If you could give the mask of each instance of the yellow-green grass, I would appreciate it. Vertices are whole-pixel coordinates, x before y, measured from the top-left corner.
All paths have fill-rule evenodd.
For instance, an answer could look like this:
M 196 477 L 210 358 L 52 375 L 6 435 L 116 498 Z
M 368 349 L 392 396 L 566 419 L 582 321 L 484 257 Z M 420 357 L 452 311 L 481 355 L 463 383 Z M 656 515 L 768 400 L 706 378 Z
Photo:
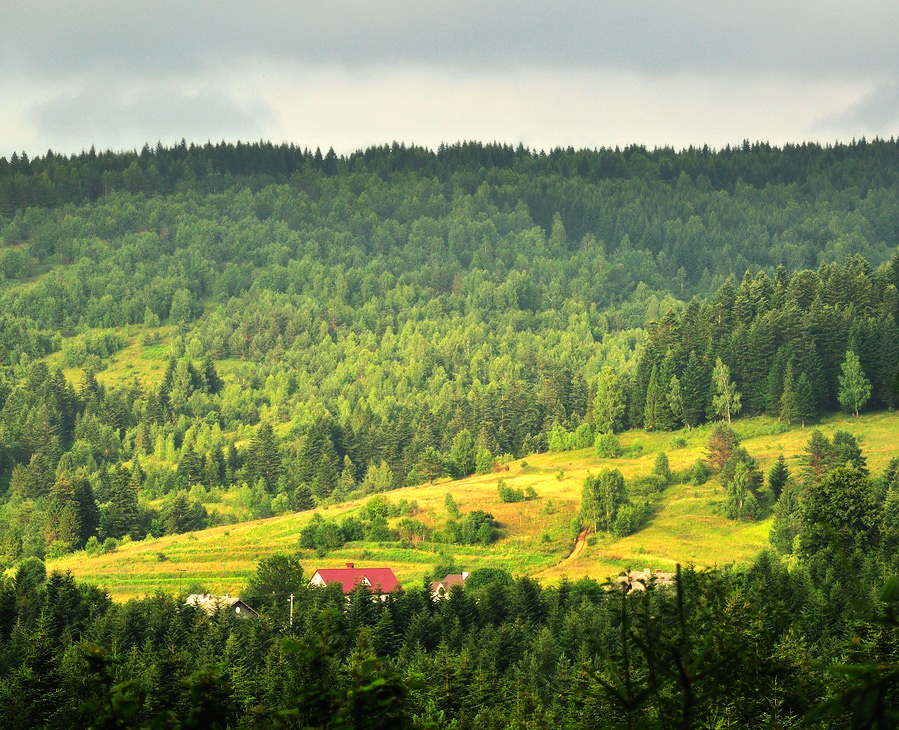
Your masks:
M 168 361 L 173 353 L 171 342 L 178 335 L 175 326 L 165 326 L 154 328 L 138 325 L 131 325 L 112 330 L 124 339 L 125 347 L 103 360 L 104 369 L 97 373 L 97 380 L 101 385 L 110 386 L 133 382 L 136 378 L 143 386 L 158 386 L 164 377 Z M 63 351 L 67 340 L 73 338 L 63 338 L 63 349 L 44 358 L 49 368 L 60 368 L 68 380 L 77 387 L 83 381 L 84 371 L 80 368 L 63 368 Z M 234 359 L 216 361 L 216 369 L 223 378 L 245 376 L 252 372 L 253 363 Z M 91 330 L 97 332 L 105 330 Z
M 627 432 L 619 438 L 626 449 L 638 441 L 644 449 L 641 456 L 611 460 L 596 459 L 592 449 L 530 456 L 508 465 L 508 471 L 402 489 L 385 495 L 394 503 L 403 498 L 417 502 L 416 518 L 437 529 L 446 523 L 445 493 L 451 492 L 462 513 L 480 508 L 493 514 L 502 526 L 502 539 L 487 547 L 422 543 L 415 547 L 396 543 L 355 542 L 319 558 L 312 550 L 300 553 L 307 574 L 320 567 L 339 567 L 346 563 L 390 566 L 405 586 L 417 585 L 434 566 L 451 555 L 459 566 L 469 570 L 485 567 L 500 567 L 547 582 L 586 576 L 603 579 L 629 567 L 671 569 L 677 563 L 708 567 L 747 563 L 768 543 L 771 515 L 756 523 L 732 522 L 723 516 L 724 493 L 716 478 L 701 486 L 680 485 L 669 487 L 659 499 L 653 518 L 641 531 L 623 539 L 591 534 L 586 549 L 574 560 L 566 560 L 574 544 L 569 524 L 579 509 L 582 482 L 587 473 L 606 467 L 620 469 L 627 479 L 650 473 L 658 452 L 666 451 L 672 470 L 685 469 L 702 456 L 712 426 L 689 432 L 665 433 Z M 240 592 L 260 558 L 276 553 L 297 551 L 299 533 L 314 513 L 310 512 L 213 528 L 195 533 L 122 544 L 115 553 L 89 558 L 83 552 L 49 562 L 48 569 L 69 570 L 78 578 L 103 586 L 117 601 L 160 591 L 178 594 L 196 583 L 213 592 Z M 899 453 L 899 413 L 885 413 L 859 417 L 833 416 L 817 425 L 829 436 L 841 428 L 857 435 L 874 475 Z M 733 422 L 746 447 L 766 471 L 781 452 L 793 469 L 813 429 L 786 429 L 774 419 L 759 417 Z M 539 498 L 524 503 L 501 503 L 496 484 L 500 476 L 513 488 L 533 487 Z M 358 509 L 368 498 L 317 509 L 324 517 L 340 517 Z M 230 500 L 211 506 L 231 510 Z

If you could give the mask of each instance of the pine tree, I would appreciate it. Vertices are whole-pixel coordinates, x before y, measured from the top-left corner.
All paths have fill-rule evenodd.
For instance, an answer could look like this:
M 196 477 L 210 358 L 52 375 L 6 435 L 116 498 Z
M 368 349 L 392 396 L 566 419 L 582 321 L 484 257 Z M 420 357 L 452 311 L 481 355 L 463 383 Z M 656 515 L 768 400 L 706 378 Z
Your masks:
M 644 429 L 649 430 L 662 429 L 661 423 L 665 421 L 664 416 L 663 409 L 667 408 L 667 399 L 665 391 L 659 380 L 658 366 L 653 366 L 648 386 L 644 411 Z
M 289 506 L 293 511 L 298 512 L 314 509 L 315 503 L 311 490 L 305 483 L 301 483 L 293 492 L 290 496 Z
M 250 480 L 254 482 L 262 478 L 266 488 L 270 493 L 274 491 L 279 479 L 283 472 L 282 462 L 271 424 L 266 423 L 261 426 L 250 444 L 247 455 L 247 464 Z
M 780 400 L 780 420 L 788 425 L 791 425 L 799 420 L 800 412 L 795 384 L 793 361 L 791 360 L 787 365 L 784 377 L 782 394 Z
M 795 391 L 798 411 L 798 419 L 804 429 L 806 422 L 814 420 L 818 415 L 813 389 L 810 379 L 806 373 L 802 372 L 797 379 Z
M 707 373 L 695 350 L 691 350 L 689 358 L 680 382 L 682 395 L 683 409 L 683 419 L 686 426 L 691 429 L 701 424 L 705 415 L 710 383 Z
M 779 499 L 784 487 L 789 479 L 789 470 L 786 464 L 784 455 L 780 454 L 777 460 L 770 470 L 768 476 L 768 484 L 775 499 Z
M 136 536 L 138 525 L 138 491 L 137 487 L 130 478 L 128 472 L 122 468 L 116 468 L 108 473 L 110 499 L 103 523 L 105 534 L 118 539 L 126 535 Z

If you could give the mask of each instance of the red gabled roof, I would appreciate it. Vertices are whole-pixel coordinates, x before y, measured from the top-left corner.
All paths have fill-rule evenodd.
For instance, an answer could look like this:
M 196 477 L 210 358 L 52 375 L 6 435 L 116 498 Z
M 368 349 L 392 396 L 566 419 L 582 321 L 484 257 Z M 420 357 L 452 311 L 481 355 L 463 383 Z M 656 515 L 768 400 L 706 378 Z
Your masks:
M 400 588 L 398 580 L 390 568 L 340 568 L 336 569 L 320 569 L 316 572 L 327 586 L 333 583 L 340 583 L 345 594 L 350 593 L 359 584 L 364 584 L 367 579 L 370 591 L 380 594 L 386 594 Z

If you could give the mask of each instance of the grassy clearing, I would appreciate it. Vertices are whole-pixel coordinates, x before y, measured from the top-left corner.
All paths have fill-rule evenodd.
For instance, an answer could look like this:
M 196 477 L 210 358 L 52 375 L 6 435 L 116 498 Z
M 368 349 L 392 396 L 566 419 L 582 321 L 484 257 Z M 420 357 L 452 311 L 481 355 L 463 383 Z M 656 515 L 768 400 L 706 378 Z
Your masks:
M 450 491 L 462 512 L 481 509 L 492 513 L 501 524 L 503 537 L 492 546 L 454 546 L 423 543 L 415 547 L 392 543 L 354 543 L 320 557 L 312 551 L 302 551 L 302 561 L 309 574 L 320 567 L 340 567 L 348 561 L 369 565 L 390 565 L 405 586 L 417 585 L 434 566 L 450 557 L 468 570 L 494 566 L 549 582 L 585 576 L 602 579 L 629 567 L 672 568 L 677 562 L 706 567 L 748 562 L 767 544 L 771 515 L 756 523 L 735 523 L 722 516 L 723 491 L 716 478 L 701 487 L 678 485 L 667 488 L 650 523 L 642 531 L 622 539 L 592 534 L 583 553 L 572 561 L 565 560 L 575 542 L 569 524 L 579 508 L 581 485 L 586 474 L 605 467 L 618 468 L 628 478 L 648 474 L 660 450 L 667 453 L 672 470 L 685 469 L 702 456 L 712 426 L 690 432 L 668 433 L 629 432 L 620 436 L 625 449 L 639 440 L 644 452 L 639 457 L 611 460 L 595 459 L 592 449 L 528 456 L 526 468 L 513 461 L 505 472 L 402 489 L 385 495 L 392 501 L 413 500 L 419 505 L 415 517 L 435 528 L 447 520 L 444 497 Z M 213 528 L 201 532 L 129 543 L 110 554 L 88 559 L 83 552 L 50 562 L 48 569 L 69 570 L 78 578 L 105 587 L 117 601 L 160 591 L 178 593 L 197 585 L 214 592 L 240 592 L 260 558 L 279 552 L 295 552 L 300 532 L 311 517 L 311 512 Z M 857 418 L 834 415 L 818 425 L 829 437 L 840 428 L 858 436 L 873 474 L 879 473 L 890 459 L 899 453 L 899 413 L 883 413 Z M 772 419 L 761 417 L 734 422 L 744 445 L 766 471 L 782 452 L 793 470 L 812 429 L 787 429 Z M 500 503 L 497 490 L 497 478 L 501 477 L 513 488 L 533 487 L 539 498 L 525 503 Z M 342 516 L 360 508 L 365 499 L 318 509 L 326 517 Z M 686 445 L 676 446 L 676 439 L 683 439 Z

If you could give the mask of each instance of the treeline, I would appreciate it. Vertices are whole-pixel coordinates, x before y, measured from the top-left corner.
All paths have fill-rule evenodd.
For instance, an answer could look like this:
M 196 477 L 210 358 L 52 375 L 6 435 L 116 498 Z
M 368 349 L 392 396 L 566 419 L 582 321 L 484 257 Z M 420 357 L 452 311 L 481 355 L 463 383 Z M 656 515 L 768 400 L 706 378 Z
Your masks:
M 629 385 L 627 409 L 610 394 L 603 403 L 603 423 L 625 422 L 632 427 L 667 430 L 698 425 L 716 416 L 729 419 L 737 413 L 769 413 L 790 424 L 814 420 L 819 414 L 843 408 L 856 414 L 861 407 L 893 408 L 899 396 L 899 255 L 890 266 L 873 272 L 862 257 L 850 257 L 845 266 L 826 265 L 815 271 L 796 272 L 791 276 L 779 268 L 773 281 L 764 271 L 752 276 L 748 272 L 738 288 L 726 280 L 711 301 L 692 301 L 682 313 L 671 313 L 647 327 L 645 346 Z
M 44 156 L 30 157 L 24 152 L 0 159 L 0 215 L 32 207 L 47 207 L 92 201 L 116 191 L 169 194 L 187 186 L 207 192 L 237 184 L 250 187 L 301 180 L 306 172 L 329 176 L 368 171 L 384 177 L 409 172 L 447 180 L 456 175 L 476 186 L 485 171 L 514 171 L 536 176 L 560 176 L 594 182 L 633 178 L 674 182 L 682 175 L 701 178 L 715 190 L 733 191 L 740 183 L 760 188 L 769 185 L 796 185 L 815 193 L 832 186 L 841 189 L 856 184 L 860 172 L 872 187 L 888 187 L 896 185 L 897 144 L 895 140 L 863 140 L 828 146 L 811 143 L 775 147 L 765 143 L 748 143 L 715 151 L 705 146 L 676 151 L 671 148 L 648 149 L 637 144 L 621 149 L 580 150 L 556 148 L 546 152 L 518 146 L 469 142 L 441 146 L 436 150 L 396 143 L 376 146 L 338 157 L 331 148 L 325 154 L 292 144 L 252 143 L 187 144 L 185 140 L 171 147 L 145 145 L 139 152 L 87 151 L 71 156 L 48 151 Z M 552 206 L 547 221 L 559 207 Z
M 378 602 L 361 586 L 346 599 L 339 587 L 309 589 L 296 556 L 274 556 L 261 561 L 243 598 L 262 614 L 259 620 L 239 620 L 226 609 L 212 616 L 180 599 L 159 596 L 115 605 L 101 592 L 57 573 L 46 578 L 41 562 L 32 557 L 0 585 L 0 707 L 9 728 L 146 727 L 446 728 L 591 727 L 874 728 L 893 727 L 899 715 L 899 677 L 895 670 L 898 589 L 896 553 L 899 458 L 872 479 L 863 455 L 851 438 L 828 439 L 814 433 L 796 470 L 779 476 L 781 505 L 790 500 L 797 509 L 778 513 L 773 543 L 792 545 L 796 555 L 790 570 L 769 550 L 745 570 L 680 571 L 671 579 L 632 571 L 605 585 L 586 579 L 550 587 L 494 569 L 477 570 L 445 600 L 434 600 L 427 582 Z M 373 521 L 391 508 L 385 500 L 372 500 L 366 517 Z M 435 578 L 461 569 L 450 561 L 434 568 Z M 789 521 L 790 538 L 783 541 L 782 519 Z

